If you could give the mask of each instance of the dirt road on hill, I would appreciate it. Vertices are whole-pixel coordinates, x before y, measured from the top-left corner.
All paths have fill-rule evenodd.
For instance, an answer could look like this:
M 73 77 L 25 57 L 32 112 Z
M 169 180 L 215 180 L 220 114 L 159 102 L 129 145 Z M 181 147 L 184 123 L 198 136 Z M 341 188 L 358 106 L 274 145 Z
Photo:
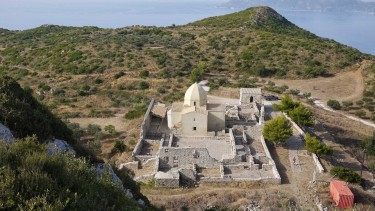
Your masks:
M 339 101 L 345 101 L 349 100 L 354 101 L 362 98 L 364 87 L 364 79 L 362 74 L 363 70 L 369 63 L 368 61 L 364 61 L 360 63 L 355 71 L 349 71 L 340 73 L 333 77 L 322 77 L 311 79 L 298 80 L 282 79 L 269 79 L 272 81 L 278 86 L 287 85 L 291 89 L 297 89 L 304 93 L 310 92 L 314 98 L 326 103 L 330 99 L 335 99 Z

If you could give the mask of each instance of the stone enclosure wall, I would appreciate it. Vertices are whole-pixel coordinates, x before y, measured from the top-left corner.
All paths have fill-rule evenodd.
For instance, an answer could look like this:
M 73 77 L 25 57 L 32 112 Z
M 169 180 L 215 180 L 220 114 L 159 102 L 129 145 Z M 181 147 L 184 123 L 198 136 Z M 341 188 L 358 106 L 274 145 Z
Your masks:
M 133 160 L 135 160 L 135 156 L 139 154 L 141 152 L 143 145 L 143 141 L 146 136 L 148 130 L 150 126 L 151 120 L 151 109 L 153 108 L 155 101 L 156 100 L 152 99 L 145 114 L 144 119 L 141 125 L 140 137 L 137 144 L 134 149 L 132 155 Z

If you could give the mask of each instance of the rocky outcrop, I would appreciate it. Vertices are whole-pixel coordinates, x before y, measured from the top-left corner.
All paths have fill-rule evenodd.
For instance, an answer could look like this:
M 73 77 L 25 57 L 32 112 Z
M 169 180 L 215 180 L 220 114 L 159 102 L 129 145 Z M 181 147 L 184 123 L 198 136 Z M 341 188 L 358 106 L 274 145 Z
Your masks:
M 8 144 L 13 142 L 14 138 L 11 132 L 7 127 L 0 123 L 0 141 L 4 141 Z
M 95 165 L 97 178 L 100 179 L 104 173 L 109 173 L 111 176 L 113 184 L 114 183 L 122 186 L 123 184 L 121 180 L 115 173 L 110 165 L 106 163 L 99 163 Z
M 51 156 L 56 152 L 70 153 L 74 155 L 76 155 L 76 153 L 75 151 L 66 141 L 57 139 L 53 139 L 53 141 L 48 144 L 48 154 Z

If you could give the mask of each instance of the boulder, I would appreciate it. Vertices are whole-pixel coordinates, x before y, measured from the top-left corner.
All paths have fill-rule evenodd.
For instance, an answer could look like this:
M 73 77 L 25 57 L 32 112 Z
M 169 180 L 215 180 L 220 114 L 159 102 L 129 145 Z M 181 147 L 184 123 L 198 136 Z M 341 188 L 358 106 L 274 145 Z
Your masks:
M 13 142 L 14 138 L 12 133 L 11 132 L 7 127 L 0 123 L 0 141 L 5 141 L 5 143 L 9 144 Z
M 134 198 L 133 197 L 133 196 L 132 192 L 128 189 L 126 189 L 125 192 L 125 196 L 130 199 Z
M 56 151 L 70 153 L 74 155 L 76 155 L 76 153 L 75 151 L 66 141 L 57 139 L 53 139 L 53 141 L 49 143 L 48 148 L 48 153 L 51 157 Z
M 110 165 L 106 163 L 97 163 L 95 166 L 96 170 L 96 174 L 98 179 L 100 178 L 102 174 L 107 172 L 111 175 L 112 179 L 112 182 L 121 186 L 123 185 L 121 180 L 115 173 Z

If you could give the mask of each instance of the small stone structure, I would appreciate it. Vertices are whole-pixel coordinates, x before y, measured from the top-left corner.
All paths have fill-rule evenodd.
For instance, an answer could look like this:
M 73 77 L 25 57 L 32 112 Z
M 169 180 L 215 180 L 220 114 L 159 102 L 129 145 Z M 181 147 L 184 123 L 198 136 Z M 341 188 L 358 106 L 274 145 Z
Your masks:
M 264 119 L 264 107 L 261 89 L 240 89 L 240 99 L 238 104 L 229 104 L 225 102 L 221 104 L 209 104 L 207 94 L 199 84 L 195 83 L 186 91 L 184 103 L 174 103 L 168 112 L 165 105 L 157 102 L 153 99 L 150 103 L 141 126 L 140 138 L 133 152 L 133 162 L 121 164 L 120 167 L 132 172 L 136 181 L 144 181 L 155 179 L 156 187 L 176 188 L 182 186 L 194 186 L 199 183 L 222 182 L 226 183 L 235 182 L 261 182 L 277 184 L 281 184 L 281 179 L 262 135 Z

